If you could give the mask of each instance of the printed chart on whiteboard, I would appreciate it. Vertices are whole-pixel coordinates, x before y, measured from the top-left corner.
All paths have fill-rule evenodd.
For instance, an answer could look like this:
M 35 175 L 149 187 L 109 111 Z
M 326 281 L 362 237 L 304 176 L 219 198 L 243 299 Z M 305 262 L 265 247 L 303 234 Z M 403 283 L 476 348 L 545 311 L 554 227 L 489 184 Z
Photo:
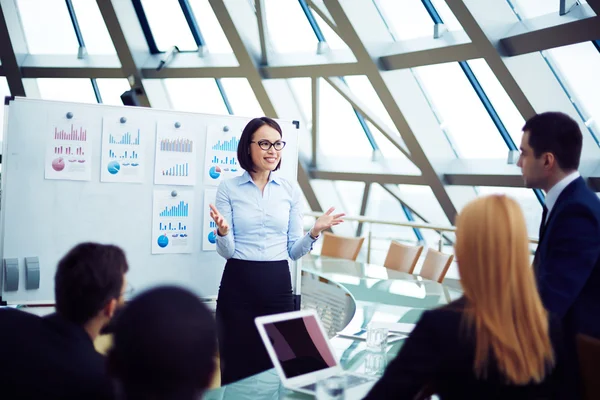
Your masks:
M 145 141 L 149 135 L 146 127 L 142 128 L 139 123 L 124 120 L 124 123 L 115 118 L 103 118 L 101 169 L 101 181 L 106 182 L 141 183 L 144 178 L 144 171 L 146 164 L 145 145 Z
M 196 181 L 197 145 L 194 132 L 192 131 L 192 127 L 172 122 L 159 122 L 157 128 L 155 173 L 155 184 L 187 185 L 192 186 Z
M 205 171 L 203 179 L 206 185 L 217 186 L 221 180 L 230 178 L 241 175 L 244 171 L 238 164 L 237 155 L 237 149 L 241 133 L 241 129 L 226 129 L 222 126 L 216 125 L 208 126 L 205 154 Z
M 204 192 L 203 225 L 203 233 L 202 250 L 207 251 L 216 250 L 216 244 L 217 226 L 213 219 L 210 216 L 210 210 L 209 205 L 212 204 L 214 205 L 216 201 L 217 188 L 206 188 Z
M 45 164 L 45 179 L 77 180 L 86 181 L 91 180 L 91 158 L 92 148 L 85 122 L 74 118 L 69 119 L 65 117 L 64 119 L 48 124 L 47 140 Z
M 175 197 L 171 190 L 155 190 L 153 205 L 152 254 L 192 253 L 193 249 L 193 241 L 197 239 L 193 236 L 192 223 L 194 221 L 193 214 L 190 204 L 193 204 L 194 193 L 190 191 L 178 191 Z

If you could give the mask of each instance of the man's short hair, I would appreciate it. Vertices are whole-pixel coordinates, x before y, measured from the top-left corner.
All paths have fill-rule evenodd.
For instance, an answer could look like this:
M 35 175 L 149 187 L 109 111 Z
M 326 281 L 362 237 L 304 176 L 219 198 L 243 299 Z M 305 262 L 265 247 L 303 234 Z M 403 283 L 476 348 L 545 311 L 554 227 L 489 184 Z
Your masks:
M 216 322 L 210 311 L 196 295 L 185 289 L 172 286 L 165 286 L 151 289 L 137 296 L 127 304 L 115 320 L 113 338 L 113 345 L 108 356 L 109 373 L 117 378 L 126 396 L 141 398 L 152 396 L 156 398 L 195 398 L 208 387 L 216 366 Z
M 76 324 L 83 325 L 98 314 L 111 300 L 120 298 L 125 274 L 129 269 L 125 255 L 122 249 L 113 245 L 106 245 L 95 243 L 83 243 L 74 247 L 59 261 L 55 277 L 55 299 L 57 312 L 67 319 Z
M 560 168 L 564 171 L 577 170 L 579 166 L 582 148 L 582 143 L 583 139 L 581 131 L 577 122 L 567 115 L 560 112 L 545 112 L 534 116 L 527 121 L 522 130 L 529 132 L 528 143 L 533 150 L 535 158 L 538 158 L 544 153 L 548 152 L 553 154 Z
M 279 124 L 274 120 L 268 117 L 253 118 L 245 127 L 240 138 L 237 151 L 239 165 L 246 171 L 251 172 L 256 172 L 254 168 L 255 166 L 252 160 L 250 152 L 250 148 L 255 132 L 264 125 L 267 125 L 276 130 L 282 138 L 282 130 Z M 279 170 L 281 163 L 281 158 L 275 169 L 275 171 Z

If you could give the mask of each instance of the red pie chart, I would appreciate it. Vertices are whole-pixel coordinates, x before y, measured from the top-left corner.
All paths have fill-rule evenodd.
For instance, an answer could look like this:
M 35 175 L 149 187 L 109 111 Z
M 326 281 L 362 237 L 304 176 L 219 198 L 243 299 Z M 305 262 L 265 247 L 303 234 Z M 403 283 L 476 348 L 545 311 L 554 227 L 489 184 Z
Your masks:
M 54 159 L 52 162 L 52 167 L 55 171 L 59 172 L 63 170 L 65 168 L 65 164 L 63 159 L 61 156 L 60 158 Z

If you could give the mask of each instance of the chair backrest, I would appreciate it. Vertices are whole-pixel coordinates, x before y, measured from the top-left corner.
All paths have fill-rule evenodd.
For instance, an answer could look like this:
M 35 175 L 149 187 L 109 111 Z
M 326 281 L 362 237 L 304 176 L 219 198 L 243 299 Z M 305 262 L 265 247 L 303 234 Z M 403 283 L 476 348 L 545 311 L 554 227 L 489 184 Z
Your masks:
M 385 267 L 391 269 L 412 274 L 415 268 L 424 246 L 411 246 L 402 244 L 396 241 L 391 241 L 389 249 L 384 264 Z
M 443 280 L 452 262 L 454 255 L 445 254 L 435 250 L 429 249 L 424 260 L 421 271 L 420 271 L 419 275 L 426 279 L 432 280 L 441 283 Z
M 327 232 L 324 233 L 321 255 L 324 256 L 347 259 L 354 261 L 357 259 L 360 249 L 364 241 L 364 237 L 346 237 L 337 235 Z
M 581 380 L 583 387 L 583 400 L 600 399 L 600 381 L 598 378 L 598 371 L 600 371 L 600 340 L 581 334 L 577 334 L 577 346 L 579 361 Z

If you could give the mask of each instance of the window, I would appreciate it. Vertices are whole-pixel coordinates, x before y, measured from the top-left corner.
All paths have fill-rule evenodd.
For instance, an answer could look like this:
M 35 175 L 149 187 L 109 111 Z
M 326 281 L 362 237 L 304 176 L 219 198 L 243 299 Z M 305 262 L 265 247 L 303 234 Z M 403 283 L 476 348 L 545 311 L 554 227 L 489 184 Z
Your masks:
M 97 103 L 94 91 L 90 79 L 82 78 L 38 78 L 37 83 L 41 100 L 42 99 L 64 101 L 88 103 Z
M 450 134 L 452 143 L 461 158 L 507 158 L 508 149 L 497 129 L 479 98 L 458 63 L 441 64 L 414 68 L 425 90 L 436 109 L 442 125 Z
M 582 114 L 588 128 L 592 131 L 595 136 L 597 144 L 600 137 L 600 99 L 597 94 L 600 93 L 600 79 L 598 79 L 598 71 L 600 71 L 600 53 L 591 42 L 586 42 L 547 50 L 554 65 L 559 71 L 561 79 L 565 85 L 570 96 Z
M 127 79 L 121 78 L 114 79 L 96 79 L 97 84 L 99 89 L 103 104 L 112 105 L 123 105 L 122 101 L 120 97 L 124 92 L 130 90 L 130 86 Z
M 522 135 L 522 131 L 525 121 L 516 107 L 488 65 L 484 59 L 478 59 L 474 60 L 469 60 L 468 63 L 493 106 L 516 146 L 519 147 Z
M 32 54 L 77 54 L 79 47 L 73 26 L 64 0 L 17 0 L 17 4 L 23 28 L 29 51 Z
M 173 46 L 178 46 L 179 50 L 184 51 L 195 51 L 198 47 L 195 42 L 179 3 L 177 0 L 163 0 L 159 1 L 153 0 L 142 0 L 143 7 L 154 38 L 157 46 L 160 51 L 168 51 Z
M 259 117 L 265 115 L 251 87 L 246 78 L 224 78 L 220 80 L 235 115 L 249 117 Z
M 170 99 L 172 108 L 176 110 L 199 113 L 227 115 L 228 113 L 220 93 L 214 79 L 210 78 L 181 78 L 176 79 L 165 79 L 164 84 Z
M 318 41 L 298 1 L 299 0 L 265 0 L 265 7 L 268 35 L 274 51 L 278 53 L 307 52 L 312 52 L 316 53 Z
M 88 54 L 117 54 L 113 43 L 97 4 L 95 1 L 85 0 L 72 0 L 73 6 L 75 10 L 78 22 L 85 44 Z
M 232 49 L 218 21 L 208 0 L 190 0 L 190 5 L 193 11 L 201 32 L 209 50 L 212 53 L 233 53 Z
M 392 32 L 395 40 L 401 41 L 424 37 L 433 37 L 433 29 L 434 23 L 420 0 L 406 0 L 402 1 L 394 0 L 374 0 L 387 24 Z

